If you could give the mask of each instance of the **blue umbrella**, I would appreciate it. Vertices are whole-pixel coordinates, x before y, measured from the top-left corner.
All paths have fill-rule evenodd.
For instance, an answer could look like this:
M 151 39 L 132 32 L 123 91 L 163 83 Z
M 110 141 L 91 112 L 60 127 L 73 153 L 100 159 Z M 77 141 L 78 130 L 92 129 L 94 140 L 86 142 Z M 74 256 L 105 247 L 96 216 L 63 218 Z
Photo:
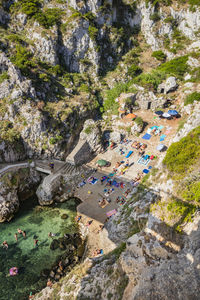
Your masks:
M 169 114 L 173 116 L 179 115 L 177 114 L 179 113 L 175 110 L 169 110 L 168 113 Z
M 159 110 L 161 111 L 156 111 L 155 114 L 161 116 L 163 113 L 163 111 Z

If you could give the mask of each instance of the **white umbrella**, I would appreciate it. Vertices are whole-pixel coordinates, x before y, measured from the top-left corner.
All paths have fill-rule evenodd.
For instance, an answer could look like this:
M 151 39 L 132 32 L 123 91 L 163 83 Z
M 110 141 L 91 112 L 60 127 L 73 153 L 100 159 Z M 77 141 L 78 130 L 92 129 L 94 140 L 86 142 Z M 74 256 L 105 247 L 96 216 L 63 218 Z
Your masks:
M 165 112 L 166 113 L 163 113 L 162 117 L 167 118 L 171 117 L 171 115 Z
M 159 151 L 160 151 L 166 146 L 163 144 L 159 144 L 156 149 Z

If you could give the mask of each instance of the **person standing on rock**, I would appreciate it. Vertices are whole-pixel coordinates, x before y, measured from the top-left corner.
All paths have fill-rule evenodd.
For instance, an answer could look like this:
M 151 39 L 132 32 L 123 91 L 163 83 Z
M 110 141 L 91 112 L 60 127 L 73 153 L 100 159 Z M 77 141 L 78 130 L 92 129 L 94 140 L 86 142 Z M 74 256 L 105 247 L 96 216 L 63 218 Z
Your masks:
M 49 166 L 50 166 L 52 172 L 54 169 L 54 163 L 52 161 Z

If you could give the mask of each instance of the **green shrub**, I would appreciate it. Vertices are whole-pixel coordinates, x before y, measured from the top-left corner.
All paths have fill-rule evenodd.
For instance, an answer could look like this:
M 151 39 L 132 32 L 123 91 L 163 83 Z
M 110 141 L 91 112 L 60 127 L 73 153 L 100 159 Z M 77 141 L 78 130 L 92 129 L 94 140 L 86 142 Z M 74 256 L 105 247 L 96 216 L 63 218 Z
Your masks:
M 189 0 L 188 3 L 189 5 L 190 3 L 191 7 L 196 6 L 200 6 L 200 1 L 198 0 Z
M 49 28 L 59 23 L 61 18 L 61 16 L 63 12 L 58 8 L 50 8 L 48 9 L 47 9 L 43 12 L 41 11 L 35 15 L 35 19 L 39 22 L 39 24 L 48 29 Z
M 92 40 L 96 41 L 98 33 L 98 29 L 95 27 L 90 25 L 88 29 L 88 31 L 89 35 Z
M 19 0 L 16 4 L 16 6 L 19 6 L 20 7 L 22 12 L 28 16 L 31 17 L 35 15 L 35 14 L 39 12 L 41 6 L 41 2 L 38 0 Z M 15 4 L 13 5 L 15 6 Z
M 148 89 L 152 89 L 156 90 L 159 84 L 161 84 L 164 79 L 165 79 L 166 75 L 163 73 L 156 70 L 154 70 L 150 73 L 144 73 L 135 78 L 134 79 L 134 83 L 141 85 Z
M 18 0 L 18 2 L 14 3 L 12 7 L 13 7 L 14 10 L 20 10 L 30 18 L 34 18 L 40 25 L 46 28 L 49 28 L 59 23 L 62 14 L 62 10 L 58 8 L 49 8 L 44 11 L 42 11 L 41 6 L 41 1 L 37 0 Z
M 157 69 L 158 70 L 168 75 L 173 75 L 178 77 L 178 78 L 182 79 L 184 74 L 189 70 L 189 68 L 187 64 L 188 56 L 183 56 L 176 58 L 164 63 L 160 65 Z
M 144 123 L 142 118 L 140 117 L 136 117 L 136 119 L 134 121 L 137 125 L 142 127 Z
M 193 182 L 185 186 L 187 187 L 185 188 L 182 193 L 182 197 L 187 201 L 191 202 L 195 202 L 194 203 L 199 205 L 200 203 L 200 183 L 199 181 L 197 182 Z
M 19 36 L 21 35 L 15 34 L 11 34 L 7 36 L 7 39 L 11 41 L 12 42 L 18 43 L 22 43 L 23 41 L 23 39 Z
M 120 96 L 121 93 L 129 91 L 128 90 L 128 84 L 118 83 L 120 84 L 116 84 L 115 87 L 107 91 L 106 92 L 106 98 L 104 102 L 104 109 L 105 111 L 113 109 L 111 110 L 115 113 L 117 113 L 117 108 L 118 110 L 119 105 L 116 101 L 115 103 L 115 99 Z
M 178 142 L 171 144 L 163 161 L 163 164 L 166 165 L 167 169 L 175 174 L 182 176 L 186 173 L 195 162 L 198 157 L 199 157 L 200 151 L 200 126 L 190 132 L 187 136 L 183 138 Z
M 0 124 L 0 139 L 2 139 L 12 143 L 19 140 L 20 139 L 20 135 L 19 131 L 15 128 L 13 128 L 13 124 L 9 121 L 2 120 Z
M 190 73 L 192 76 L 193 77 L 189 80 L 192 82 L 199 82 L 200 80 L 200 67 L 196 67 L 198 68 L 194 68 L 194 69 L 190 71 Z
M 177 217 L 181 218 L 181 222 L 180 224 L 183 223 L 192 221 L 192 216 L 195 212 L 196 210 L 196 206 L 193 205 L 176 199 L 171 199 L 171 201 L 167 206 L 167 208 L 168 212 L 172 215 L 168 218 L 172 219 L 176 217 Z M 175 227 L 177 231 L 181 231 L 181 229 L 180 225 L 179 225 Z
M 17 45 L 16 48 L 16 52 L 15 56 L 11 57 L 11 61 L 26 75 L 29 71 L 29 68 L 34 67 L 35 65 L 32 60 L 33 54 L 24 47 Z
M 93 13 L 91 11 L 87 12 L 87 13 L 83 15 L 83 19 L 84 18 L 89 21 L 92 22 L 94 21 L 96 17 L 95 17 L 94 13 Z
M 160 14 L 157 12 L 155 12 L 150 16 L 150 20 L 154 21 L 155 22 L 156 22 L 160 20 Z
M 4 71 L 0 76 L 0 84 L 5 80 L 9 79 L 9 76 L 7 71 Z
M 153 57 L 162 62 L 164 62 L 165 61 L 167 56 L 166 56 L 162 50 L 157 50 L 159 51 L 155 51 L 152 53 L 152 57 Z
M 173 23 L 175 20 L 172 16 L 168 16 L 168 17 L 164 19 L 164 23 L 169 23 L 173 25 Z
M 128 72 L 127 72 L 129 76 L 133 77 L 132 78 L 136 76 L 137 76 L 142 73 L 142 69 L 138 66 L 134 64 L 131 64 L 133 65 L 128 68 Z
M 184 101 L 184 104 L 185 106 L 189 104 L 193 104 L 195 100 L 196 101 L 200 101 L 200 93 L 198 92 L 194 92 L 188 95 L 187 96 Z

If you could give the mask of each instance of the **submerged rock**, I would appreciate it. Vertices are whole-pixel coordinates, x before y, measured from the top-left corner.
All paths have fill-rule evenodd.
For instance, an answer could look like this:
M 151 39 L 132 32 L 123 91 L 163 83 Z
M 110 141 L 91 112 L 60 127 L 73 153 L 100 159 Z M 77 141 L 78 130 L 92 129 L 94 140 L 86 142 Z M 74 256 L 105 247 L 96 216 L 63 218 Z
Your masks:
M 55 249 L 59 248 L 60 243 L 59 242 L 57 239 L 54 239 L 51 243 L 50 248 L 51 250 L 55 250 Z

